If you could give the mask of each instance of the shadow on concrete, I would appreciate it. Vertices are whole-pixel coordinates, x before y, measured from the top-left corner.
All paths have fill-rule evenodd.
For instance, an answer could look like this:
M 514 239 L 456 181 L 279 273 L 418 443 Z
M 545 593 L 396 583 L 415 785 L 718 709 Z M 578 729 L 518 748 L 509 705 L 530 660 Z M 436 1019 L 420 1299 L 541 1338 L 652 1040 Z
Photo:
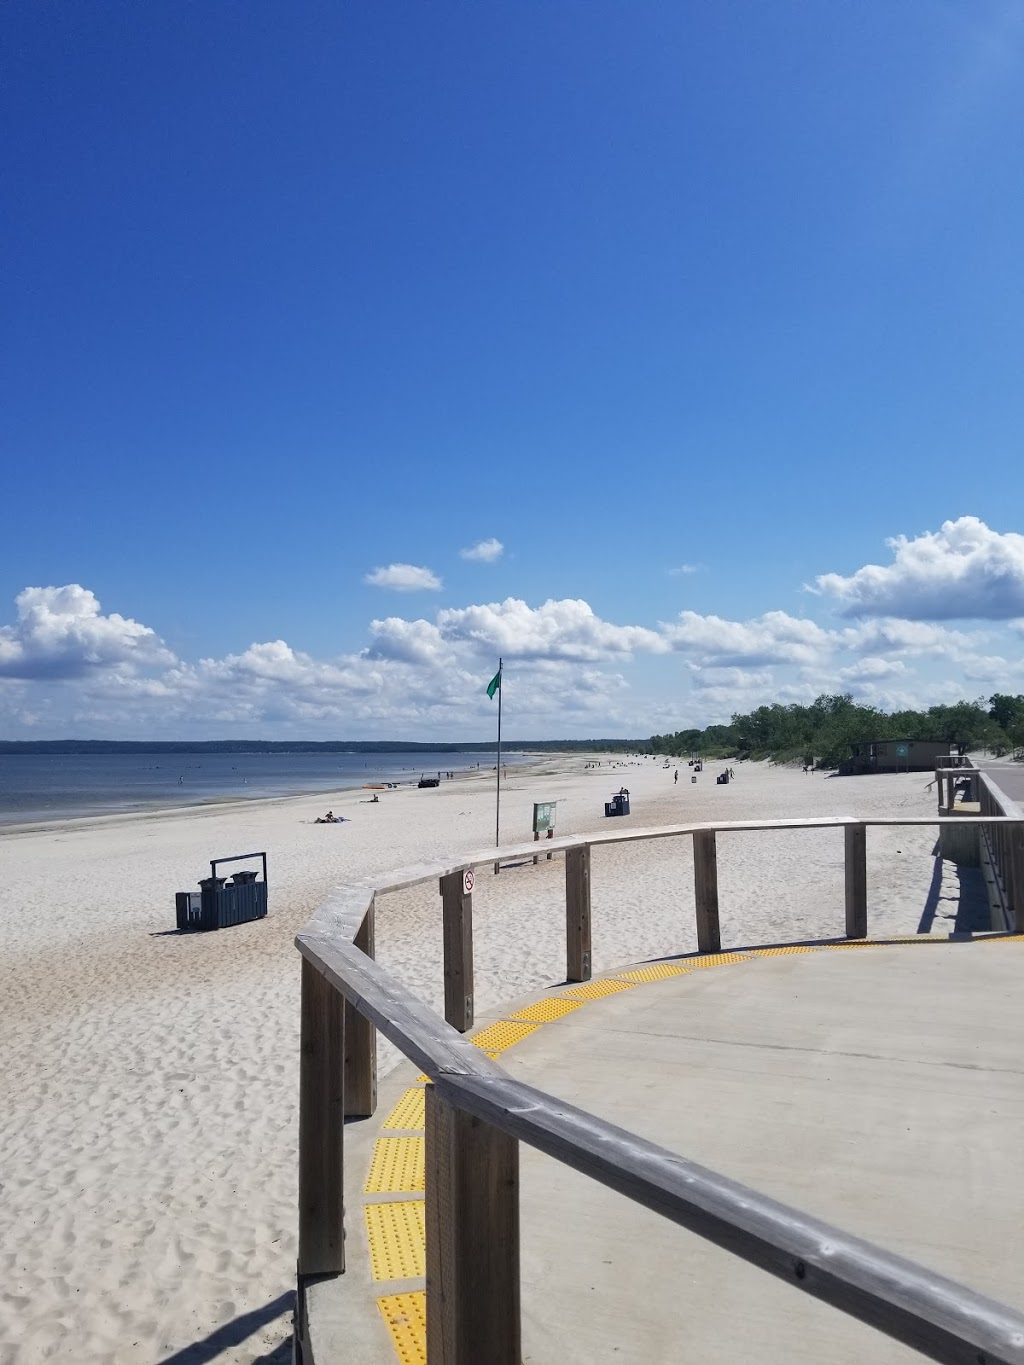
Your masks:
M 219 1328 L 202 1340 L 185 1347 L 160 1361 L 158 1365 L 205 1365 L 240 1344 L 267 1324 L 287 1313 L 292 1313 L 294 1306 L 294 1293 L 289 1291 L 261 1307 L 241 1315 Z M 292 1357 L 292 1340 L 290 1332 L 288 1338 L 269 1353 L 257 1357 L 253 1365 L 289 1365 Z

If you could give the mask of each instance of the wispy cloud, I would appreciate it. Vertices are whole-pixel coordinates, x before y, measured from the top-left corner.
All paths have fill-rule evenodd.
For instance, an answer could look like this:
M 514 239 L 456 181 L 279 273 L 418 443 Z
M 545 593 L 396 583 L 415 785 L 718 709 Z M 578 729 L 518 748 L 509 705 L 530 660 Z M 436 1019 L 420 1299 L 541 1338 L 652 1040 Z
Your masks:
M 504 544 L 496 538 L 491 537 L 459 551 L 460 557 L 465 560 L 491 563 L 500 558 L 504 550 Z
M 442 586 L 442 580 L 428 568 L 402 563 L 394 563 L 384 567 L 378 567 L 364 575 L 364 582 L 370 585 L 405 592 L 427 590 L 439 590 Z
M 678 576 L 691 575 L 700 572 L 704 566 L 694 563 L 684 563 L 677 566 L 669 568 L 666 572 L 671 576 Z

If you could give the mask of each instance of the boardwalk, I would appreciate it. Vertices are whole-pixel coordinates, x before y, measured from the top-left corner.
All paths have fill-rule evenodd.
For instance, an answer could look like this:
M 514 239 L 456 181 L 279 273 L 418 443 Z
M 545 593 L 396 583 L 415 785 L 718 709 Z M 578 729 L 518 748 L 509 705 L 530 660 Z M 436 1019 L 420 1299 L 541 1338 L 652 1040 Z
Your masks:
M 1024 1181 L 1014 1174 L 1024 1099 L 1016 1039 L 1024 1014 L 1018 983 L 1024 943 L 1013 938 L 958 942 L 925 937 L 919 943 L 727 954 L 715 959 L 678 958 L 516 1004 L 481 1023 L 480 1040 L 512 1075 L 659 1144 L 1007 1303 L 1019 1301 L 1018 1255 L 1024 1236 Z M 524 1146 L 521 1173 L 523 1359 L 532 1363 L 639 1362 L 915 1361 L 921 1356 L 815 1301 Z M 377 1120 L 350 1132 L 349 1169 L 360 1172 L 359 1202 L 348 1222 L 348 1272 L 319 1303 L 319 1360 L 358 1341 L 361 1361 L 420 1360 L 422 1297 L 422 1080 L 406 1065 L 384 1083 Z

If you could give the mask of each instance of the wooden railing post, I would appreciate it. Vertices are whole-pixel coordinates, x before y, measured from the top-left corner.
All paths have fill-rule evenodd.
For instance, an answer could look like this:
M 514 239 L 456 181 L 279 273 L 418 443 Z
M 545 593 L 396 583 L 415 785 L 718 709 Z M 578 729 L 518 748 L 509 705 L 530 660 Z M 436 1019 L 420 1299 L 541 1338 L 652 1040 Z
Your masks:
M 450 1104 L 429 1084 L 425 1096 L 425 1178 L 427 1365 L 521 1365 L 519 1242 L 518 1141 Z
M 1007 894 L 1014 933 L 1024 933 L 1024 821 L 1007 828 L 1007 839 L 1010 855 L 1007 860 L 1009 876 L 1004 876 L 1004 884 Z
M 373 1024 L 346 1000 L 344 1025 L 345 1059 L 344 1093 L 346 1118 L 365 1118 L 374 1115 L 377 1099 L 376 1030 Z M 372 960 L 375 955 L 375 903 L 372 899 L 353 943 Z
M 573 982 L 588 981 L 591 977 L 591 904 L 590 881 L 590 845 L 566 850 L 565 876 L 566 880 L 566 980 Z
M 693 848 L 696 922 L 698 949 L 702 953 L 717 953 L 721 951 L 721 941 L 719 919 L 716 834 L 714 830 L 699 830 L 693 832 Z
M 474 1018 L 473 998 L 474 988 L 472 912 L 473 873 L 471 869 L 461 869 L 440 878 L 440 892 L 442 897 L 445 1017 L 449 1025 L 464 1033 L 472 1027 Z
M 302 964 L 300 1087 L 299 1112 L 299 1227 L 298 1272 L 300 1277 L 337 1273 L 345 1269 L 343 1217 L 344 1049 L 344 998 L 304 957 Z
M 941 767 L 936 767 L 935 773 L 935 777 L 937 792 L 938 811 L 941 813 L 944 809 L 945 804 L 944 797 L 944 789 L 945 777 Z
M 846 935 L 848 939 L 862 939 L 867 937 L 867 882 L 866 859 L 866 826 L 862 823 L 845 825 L 845 889 Z

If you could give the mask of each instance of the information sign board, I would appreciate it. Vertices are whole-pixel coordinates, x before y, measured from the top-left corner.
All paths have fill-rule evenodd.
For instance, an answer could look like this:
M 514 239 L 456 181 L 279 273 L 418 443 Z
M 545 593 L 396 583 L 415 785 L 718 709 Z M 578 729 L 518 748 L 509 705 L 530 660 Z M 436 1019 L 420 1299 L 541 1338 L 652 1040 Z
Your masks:
M 555 824 L 557 802 L 543 802 L 533 804 L 533 833 L 543 833 L 553 829 Z

